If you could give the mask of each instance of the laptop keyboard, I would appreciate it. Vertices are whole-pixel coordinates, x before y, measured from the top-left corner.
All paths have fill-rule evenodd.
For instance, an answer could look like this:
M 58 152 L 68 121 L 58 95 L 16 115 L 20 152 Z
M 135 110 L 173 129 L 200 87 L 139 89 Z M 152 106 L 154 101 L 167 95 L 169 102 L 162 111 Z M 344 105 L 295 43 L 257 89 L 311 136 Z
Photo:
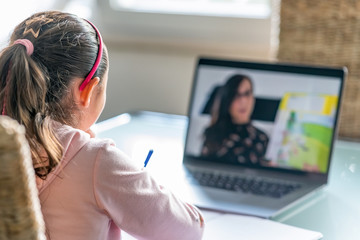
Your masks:
M 193 184 L 209 187 L 217 188 L 226 190 L 246 193 L 271 197 L 274 198 L 280 198 L 288 194 L 301 187 L 300 183 L 294 183 L 276 180 L 267 178 L 255 177 L 251 178 L 247 177 L 232 176 L 198 171 L 190 171 L 188 178 Z

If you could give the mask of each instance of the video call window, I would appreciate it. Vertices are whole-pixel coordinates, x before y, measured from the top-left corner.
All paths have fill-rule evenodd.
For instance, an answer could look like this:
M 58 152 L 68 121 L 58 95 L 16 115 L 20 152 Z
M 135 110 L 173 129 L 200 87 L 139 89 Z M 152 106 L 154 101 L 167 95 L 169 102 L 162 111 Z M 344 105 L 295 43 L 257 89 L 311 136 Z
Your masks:
M 230 164 L 280 168 L 323 173 L 328 169 L 329 159 L 341 85 L 340 78 L 285 72 L 200 65 L 196 77 L 190 114 L 190 119 L 185 154 L 210 161 L 226 162 Z

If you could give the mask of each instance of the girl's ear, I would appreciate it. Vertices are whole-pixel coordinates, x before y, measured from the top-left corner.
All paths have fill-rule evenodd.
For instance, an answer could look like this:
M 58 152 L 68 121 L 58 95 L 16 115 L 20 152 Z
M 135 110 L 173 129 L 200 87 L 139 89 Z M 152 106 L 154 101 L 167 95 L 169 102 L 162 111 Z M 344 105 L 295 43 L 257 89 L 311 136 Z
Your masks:
M 80 102 L 81 106 L 85 107 L 86 108 L 89 106 L 91 98 L 93 94 L 93 92 L 95 88 L 98 84 L 100 80 L 100 78 L 99 77 L 95 77 L 91 79 L 82 91 L 78 90 L 80 91 Z

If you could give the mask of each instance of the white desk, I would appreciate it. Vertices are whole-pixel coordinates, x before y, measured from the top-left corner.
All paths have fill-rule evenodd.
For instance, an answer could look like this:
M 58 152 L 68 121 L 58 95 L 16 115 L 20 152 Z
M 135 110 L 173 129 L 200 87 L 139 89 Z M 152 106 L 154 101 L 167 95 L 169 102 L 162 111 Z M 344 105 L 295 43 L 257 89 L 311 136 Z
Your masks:
M 326 240 L 353 240 L 360 239 L 360 143 L 337 141 L 330 169 L 329 184 L 317 194 L 298 205 L 293 207 L 273 220 L 287 224 L 307 229 L 321 232 Z M 150 148 L 154 149 L 154 153 L 147 167 L 160 182 L 165 182 L 174 177 L 170 173 L 181 165 L 183 154 L 184 139 L 186 134 L 187 118 L 183 116 L 146 112 L 140 112 L 132 114 L 123 114 L 97 124 L 94 129 L 99 138 L 111 138 L 116 142 L 117 146 L 129 155 L 141 166 Z M 223 217 L 223 213 L 204 211 L 205 218 L 207 222 Z

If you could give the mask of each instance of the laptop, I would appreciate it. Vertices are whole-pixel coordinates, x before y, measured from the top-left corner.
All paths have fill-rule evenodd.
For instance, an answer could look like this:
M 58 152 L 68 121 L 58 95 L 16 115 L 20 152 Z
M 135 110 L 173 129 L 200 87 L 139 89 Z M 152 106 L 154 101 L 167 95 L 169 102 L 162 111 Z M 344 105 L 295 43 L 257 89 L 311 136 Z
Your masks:
M 186 182 L 186 199 L 201 208 L 268 218 L 272 218 L 297 202 L 320 189 L 327 184 L 334 142 L 337 134 L 337 128 L 346 68 L 335 68 L 320 66 L 310 66 L 280 63 L 240 61 L 202 57 L 198 59 L 194 76 L 188 116 L 188 123 L 185 143 L 183 164 Z

